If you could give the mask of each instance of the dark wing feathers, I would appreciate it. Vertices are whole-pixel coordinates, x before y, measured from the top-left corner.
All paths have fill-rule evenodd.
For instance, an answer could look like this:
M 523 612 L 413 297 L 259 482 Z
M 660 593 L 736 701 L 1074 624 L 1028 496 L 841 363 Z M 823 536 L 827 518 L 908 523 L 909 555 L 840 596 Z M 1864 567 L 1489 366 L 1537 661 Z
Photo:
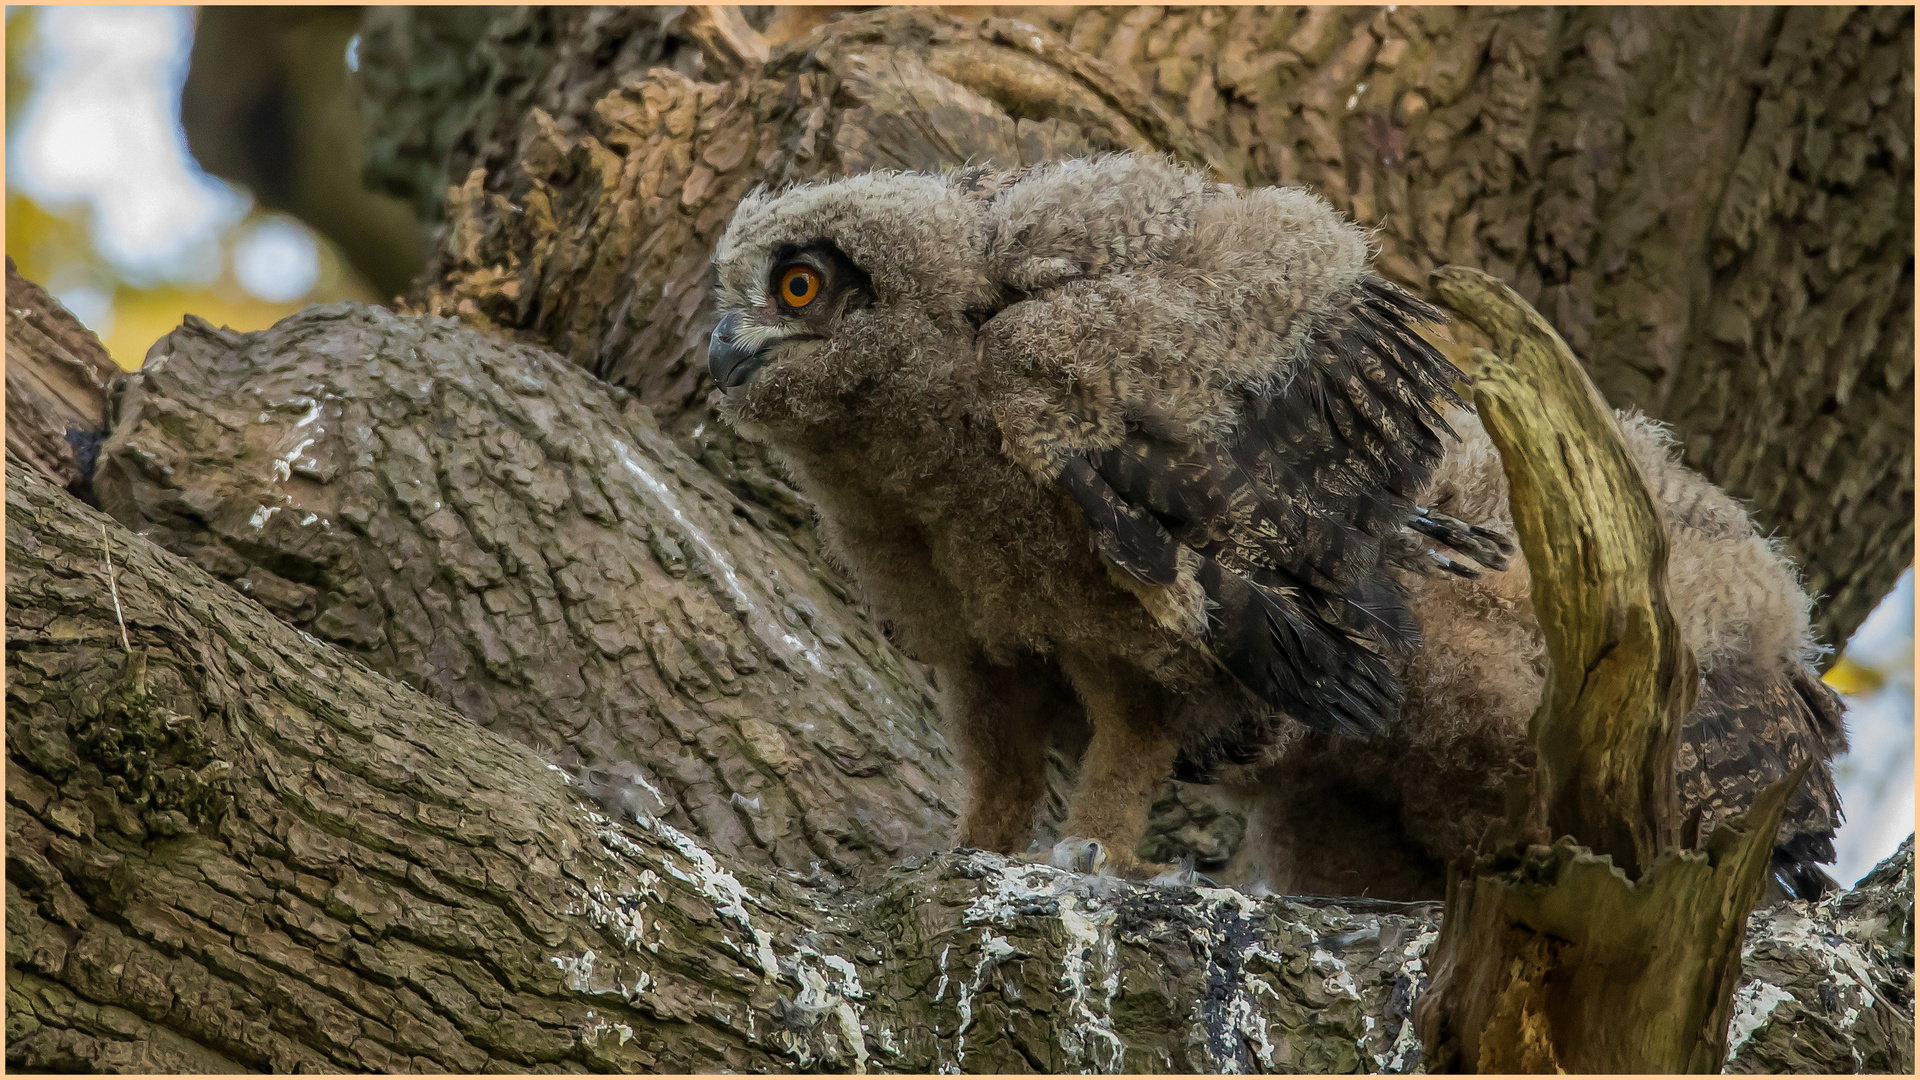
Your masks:
M 1146 416 L 1123 446 L 1069 462 L 1062 480 L 1088 518 L 1101 551 L 1142 582 L 1173 583 L 1181 545 L 1201 556 L 1198 581 L 1209 599 L 1208 645 L 1222 667 L 1273 708 L 1319 730 L 1354 735 L 1380 730 L 1396 716 L 1402 690 L 1386 655 L 1418 647 L 1418 628 L 1388 567 L 1479 572 L 1428 549 L 1420 537 L 1439 542 L 1488 568 L 1505 569 L 1513 542 L 1499 534 L 1413 505 L 1451 433 L 1439 408 L 1459 403 L 1453 384 L 1460 374 L 1410 328 L 1415 322 L 1441 322 L 1438 312 L 1390 284 L 1370 277 L 1353 290 L 1312 342 L 1310 359 L 1280 392 L 1246 401 L 1244 421 L 1219 445 L 1183 445 Z M 1710 671 L 1684 731 L 1679 781 L 1687 811 L 1705 830 L 1750 805 L 1755 794 L 1811 757 L 1818 761 L 1786 807 L 1773 858 L 1772 888 L 1787 896 L 1816 898 L 1835 886 L 1816 864 L 1832 861 L 1840 810 L 1828 760 L 1845 747 L 1840 702 L 1830 689 L 1797 666 L 1773 670 L 1738 663 Z M 1271 737 L 1272 718 L 1251 709 L 1238 730 L 1214 733 L 1209 745 L 1184 747 L 1175 776 L 1204 782 L 1221 763 L 1248 764 Z
M 1383 554 L 1383 542 L 1398 536 L 1450 433 L 1439 406 L 1459 403 L 1452 386 L 1459 373 L 1410 328 L 1417 321 L 1443 321 L 1438 312 L 1387 282 L 1369 277 L 1353 289 L 1311 341 L 1309 358 L 1286 386 L 1274 394 L 1247 399 L 1242 422 L 1220 445 L 1186 446 L 1140 424 L 1123 446 L 1074 461 L 1063 478 L 1110 558 L 1142 580 L 1159 581 L 1172 565 L 1171 544 L 1182 544 L 1201 557 L 1199 581 L 1210 602 L 1208 646 L 1224 669 L 1265 702 L 1316 729 L 1357 735 L 1382 730 L 1397 714 L 1401 688 L 1386 655 L 1418 647 L 1418 629 Z M 1245 761 L 1268 738 L 1267 721 L 1250 714 L 1245 728 L 1182 755 L 1182 777 L 1202 777 L 1221 761 Z
M 1095 542 L 1109 560 L 1139 580 L 1163 586 L 1173 584 L 1177 576 L 1178 544 L 1160 523 L 1118 494 L 1085 459 L 1074 458 L 1067 460 L 1060 479 L 1092 525 Z
M 1683 729 L 1678 782 L 1687 816 L 1700 818 L 1703 838 L 1716 824 L 1747 809 L 1759 792 L 1811 758 L 1816 762 L 1801 785 L 1789 798 L 1777 836 L 1772 862 L 1772 887 L 1786 897 L 1817 899 L 1836 885 L 1816 864 L 1834 861 L 1833 835 L 1842 818 L 1829 762 L 1832 755 L 1845 749 L 1838 695 L 1801 667 L 1736 663 L 1719 667 L 1704 676 L 1700 698 Z

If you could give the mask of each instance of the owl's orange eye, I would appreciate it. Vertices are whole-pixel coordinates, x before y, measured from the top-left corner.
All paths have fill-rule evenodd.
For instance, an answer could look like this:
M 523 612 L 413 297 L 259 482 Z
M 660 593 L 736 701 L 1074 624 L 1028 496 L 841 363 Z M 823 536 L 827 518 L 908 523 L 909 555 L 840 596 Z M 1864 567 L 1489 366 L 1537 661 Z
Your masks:
M 796 265 L 785 270 L 780 276 L 778 289 L 781 300 L 791 308 L 802 308 L 814 301 L 820 291 L 822 280 L 818 272 L 806 265 Z

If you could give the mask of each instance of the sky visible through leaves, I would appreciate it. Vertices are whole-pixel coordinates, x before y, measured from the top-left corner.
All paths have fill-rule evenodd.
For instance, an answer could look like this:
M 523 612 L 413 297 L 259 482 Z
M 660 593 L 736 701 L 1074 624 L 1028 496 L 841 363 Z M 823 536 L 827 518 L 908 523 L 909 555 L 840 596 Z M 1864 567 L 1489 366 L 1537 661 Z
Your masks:
M 260 210 L 249 194 L 207 174 L 190 158 L 179 120 L 179 96 L 192 42 L 192 7 L 10 8 L 6 13 L 7 107 L 6 250 L 25 276 L 40 283 L 98 334 L 122 368 L 137 369 L 150 345 L 191 313 L 241 331 L 263 328 L 309 304 L 374 297 L 325 240 L 291 217 Z M 1851 752 L 1837 770 L 1848 821 L 1840 831 L 1836 878 L 1849 885 L 1897 847 L 1914 827 L 1914 583 L 1911 569 L 1850 642 L 1827 680 L 1848 697 Z
M 296 219 L 262 210 L 247 193 L 204 173 L 189 155 L 179 120 L 179 97 L 193 40 L 192 7 L 12 7 L 7 10 L 7 250 L 24 276 L 41 284 L 100 336 L 119 366 L 137 369 L 150 345 L 190 312 L 239 330 L 261 329 L 311 303 L 374 298 L 325 241 Z

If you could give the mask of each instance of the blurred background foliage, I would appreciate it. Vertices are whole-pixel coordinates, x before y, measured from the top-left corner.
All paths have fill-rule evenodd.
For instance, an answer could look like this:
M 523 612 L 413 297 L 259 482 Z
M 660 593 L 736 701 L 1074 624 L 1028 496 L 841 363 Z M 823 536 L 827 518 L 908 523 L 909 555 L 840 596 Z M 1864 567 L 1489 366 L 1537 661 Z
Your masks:
M 150 345 L 191 313 L 241 331 L 263 328 L 306 305 L 346 299 L 376 301 L 399 294 L 424 263 L 424 238 L 408 206 L 361 183 L 364 133 L 351 88 L 359 8 L 13 7 L 6 14 L 7 251 L 27 278 L 41 283 L 99 335 L 122 368 L 137 369 Z M 1840 831 L 1837 879 L 1850 884 L 1912 832 L 1914 811 L 1913 675 L 1914 584 L 1911 569 L 1855 636 L 1825 678 L 1848 697 L 1852 751 L 1837 770 L 1849 821 Z
M 10 7 L 6 13 L 7 250 L 24 276 L 41 284 L 98 334 L 122 368 L 137 369 L 149 346 L 190 312 L 241 331 L 262 328 L 307 305 L 345 299 L 378 300 L 397 294 L 423 263 L 424 242 L 406 205 L 366 190 L 360 182 L 361 128 L 348 83 L 348 50 L 359 15 L 358 8 L 210 8 L 199 14 L 187 7 Z

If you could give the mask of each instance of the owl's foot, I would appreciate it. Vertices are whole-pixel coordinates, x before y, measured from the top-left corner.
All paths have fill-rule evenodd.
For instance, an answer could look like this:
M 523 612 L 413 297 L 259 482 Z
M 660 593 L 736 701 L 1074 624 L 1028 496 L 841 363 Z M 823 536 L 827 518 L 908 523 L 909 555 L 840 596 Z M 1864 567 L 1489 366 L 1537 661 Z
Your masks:
M 1183 868 L 1164 864 L 1143 862 L 1133 857 L 1117 858 L 1117 850 L 1098 840 L 1073 836 L 1059 840 L 1047 855 L 1046 862 L 1052 866 L 1085 875 L 1143 880 L 1153 884 L 1190 884 L 1193 876 L 1190 862 Z
M 1513 541 L 1501 532 L 1468 523 L 1448 515 L 1416 506 L 1405 522 L 1409 528 L 1438 542 L 1471 559 L 1486 569 L 1501 572 L 1509 567 L 1509 557 L 1515 551 Z M 1441 568 L 1461 576 L 1472 577 L 1479 576 L 1481 570 L 1434 553 L 1432 557 Z
M 1066 837 L 1055 844 L 1046 860 L 1049 865 L 1084 875 L 1103 875 L 1112 863 L 1108 847 L 1098 841 L 1079 837 Z

